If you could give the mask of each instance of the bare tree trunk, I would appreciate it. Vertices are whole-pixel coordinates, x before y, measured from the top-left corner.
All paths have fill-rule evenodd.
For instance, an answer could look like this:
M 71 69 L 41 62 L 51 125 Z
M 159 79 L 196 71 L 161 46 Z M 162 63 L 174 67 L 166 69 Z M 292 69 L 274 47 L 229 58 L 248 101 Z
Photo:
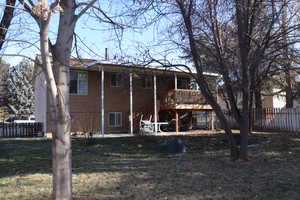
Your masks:
M 262 102 L 261 89 L 260 84 L 258 84 L 254 91 L 255 101 L 255 111 L 254 116 L 255 114 L 255 119 L 259 121 L 262 119 L 262 111 L 263 107 Z
M 239 51 L 241 63 L 241 73 L 242 81 L 241 85 L 242 89 L 242 104 L 243 108 L 242 113 L 242 117 L 239 121 L 241 125 L 240 128 L 241 139 L 240 156 L 241 159 L 246 160 L 248 159 L 248 146 L 249 124 L 249 115 L 250 110 L 249 105 L 250 100 L 249 95 L 250 97 L 249 66 L 249 60 L 248 60 L 250 45 L 250 40 L 248 34 L 250 30 L 248 26 L 249 21 L 248 14 L 250 8 L 246 0 L 236 1 L 236 12 L 238 33 Z
M 76 22 L 75 15 L 75 1 L 62 1 L 61 3 L 64 13 L 60 16 L 57 40 L 55 45 L 52 49 L 53 61 L 55 72 L 57 88 L 59 93 L 59 103 L 57 104 L 58 118 L 57 116 L 54 129 L 56 132 L 53 141 L 52 151 L 53 153 L 53 195 L 55 199 L 62 199 L 67 200 L 72 199 L 72 161 L 71 157 L 72 157 L 70 133 L 71 129 L 70 127 L 71 123 L 69 105 L 69 67 L 73 37 Z
M 230 148 L 231 158 L 233 161 L 239 159 L 240 152 L 238 148 L 235 140 L 233 136 L 232 131 L 226 118 L 220 106 L 217 102 L 216 99 L 212 93 L 210 92 L 209 87 L 207 83 L 201 73 L 198 72 L 198 84 L 203 95 L 206 99 L 207 101 L 212 107 L 221 124 L 222 128 L 223 128 L 228 139 Z
M 53 159 L 52 163 L 53 173 L 53 199 L 60 200 L 72 200 L 72 169 L 71 165 L 72 161 L 71 157 L 72 155 L 71 149 L 70 128 L 71 124 L 69 110 L 69 62 L 73 39 L 73 35 L 76 21 L 75 16 L 74 1 L 66 1 L 61 2 L 64 12 L 60 17 L 58 33 L 56 44 L 50 48 L 48 35 L 49 31 L 49 26 L 51 18 L 51 13 L 49 12 L 47 19 L 42 19 L 40 23 L 41 35 L 40 39 L 41 47 L 41 56 L 44 70 L 47 78 L 48 86 L 50 90 L 50 100 L 51 108 L 50 113 L 53 124 L 52 131 L 53 131 L 52 152 Z M 52 63 L 51 65 L 50 49 L 52 53 Z M 44 7 L 46 8 L 46 2 L 42 1 Z
M 284 50 L 283 57 L 284 55 L 283 62 L 284 72 L 285 76 L 286 86 L 285 90 L 286 94 L 286 108 L 293 108 L 293 96 L 292 85 L 290 69 L 290 63 L 289 54 L 287 36 L 288 38 L 287 31 L 287 11 L 288 7 L 287 2 L 286 0 L 283 0 L 282 4 L 283 8 L 282 17 L 282 30 L 283 34 Z
M 250 110 L 249 113 L 249 134 L 252 134 L 253 126 L 253 111 L 252 113 L 253 109 L 253 104 L 254 98 L 253 100 L 254 92 L 251 88 L 250 92 L 250 96 L 249 109 Z
M 16 1 L 17 0 L 6 0 L 6 6 L 4 10 L 2 18 L 0 24 L 0 50 L 1 50 L 5 41 L 6 36 L 7 32 L 7 30 L 9 27 L 13 18 L 14 14 L 14 8 Z
M 191 53 L 191 56 L 197 72 L 197 82 L 203 95 L 206 99 L 206 100 L 212 107 L 216 114 L 216 115 L 219 119 L 222 126 L 223 127 L 228 138 L 231 151 L 231 159 L 233 160 L 237 160 L 239 155 L 239 152 L 235 141 L 233 137 L 232 132 L 230 128 L 226 118 L 210 89 L 208 84 L 204 76 L 203 75 L 203 68 L 200 62 L 201 58 L 197 49 L 196 41 L 195 40 L 193 30 L 191 19 L 193 3 L 193 1 L 190 1 L 185 5 L 184 1 L 182 1 L 176 0 L 177 4 L 180 10 L 184 23 L 188 37 L 189 44 Z
M 229 142 L 230 148 L 231 158 L 233 161 L 239 159 L 239 157 L 240 153 L 235 140 L 232 133 L 231 129 L 224 114 L 221 109 L 219 105 L 213 102 L 210 102 L 213 109 L 220 122 L 223 129 L 224 129 L 225 133 L 227 136 Z
M 53 167 L 53 198 L 59 200 L 68 200 L 72 199 L 72 172 L 71 151 L 70 128 L 68 123 L 61 117 L 57 119 L 63 119 L 60 122 L 59 120 L 53 121 L 56 123 L 53 130 L 54 130 L 52 145 L 52 153 L 53 159 L 52 163 Z
M 291 80 L 291 76 L 289 70 L 286 70 L 285 75 L 286 83 L 287 85 L 285 90 L 286 94 L 286 108 L 293 108 L 293 94 Z

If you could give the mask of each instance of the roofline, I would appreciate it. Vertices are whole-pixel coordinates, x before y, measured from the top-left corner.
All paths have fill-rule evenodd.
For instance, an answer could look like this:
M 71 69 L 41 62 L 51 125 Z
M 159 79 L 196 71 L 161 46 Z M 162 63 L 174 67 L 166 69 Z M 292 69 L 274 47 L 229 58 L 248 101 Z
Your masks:
M 165 71 L 173 73 L 186 74 L 190 74 L 191 72 L 185 69 L 180 69 L 173 67 L 168 68 L 166 67 L 155 65 L 157 66 L 151 65 L 144 66 L 140 65 L 134 65 L 130 63 L 121 63 L 110 61 L 96 61 L 86 65 L 85 66 L 84 68 L 89 69 L 93 67 L 95 67 L 95 65 L 99 65 L 103 67 L 110 66 L 114 66 L 124 68 L 133 68 L 143 70 L 163 71 Z M 210 76 L 219 77 L 220 75 L 221 74 L 208 72 L 203 72 L 203 75 Z M 192 74 L 196 74 L 196 72 L 192 70 Z

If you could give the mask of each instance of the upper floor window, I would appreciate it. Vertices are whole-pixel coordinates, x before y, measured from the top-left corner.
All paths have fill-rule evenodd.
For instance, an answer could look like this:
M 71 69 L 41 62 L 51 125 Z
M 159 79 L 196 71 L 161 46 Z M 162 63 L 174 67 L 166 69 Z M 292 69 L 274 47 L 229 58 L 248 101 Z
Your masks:
M 177 88 L 180 89 L 190 89 L 189 84 L 190 80 L 186 78 L 178 78 L 177 81 Z
M 194 79 L 195 78 L 191 79 L 190 85 L 190 89 L 193 90 L 200 90 L 199 86 L 196 80 Z
M 75 94 L 84 95 L 88 94 L 88 72 L 70 71 L 70 94 Z
M 144 78 L 142 83 L 142 87 L 147 89 L 151 89 L 153 86 L 153 80 L 151 76 L 147 76 L 145 77 Z
M 110 83 L 111 87 L 121 87 L 121 82 L 122 78 L 121 74 L 117 73 L 113 73 L 112 72 L 111 77 Z

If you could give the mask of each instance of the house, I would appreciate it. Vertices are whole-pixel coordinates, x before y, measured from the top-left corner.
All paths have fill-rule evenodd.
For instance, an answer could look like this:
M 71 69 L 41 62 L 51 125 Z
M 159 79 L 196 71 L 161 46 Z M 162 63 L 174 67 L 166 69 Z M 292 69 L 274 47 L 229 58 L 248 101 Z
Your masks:
M 154 122 L 175 121 L 176 132 L 183 126 L 192 122 L 197 125 L 197 120 L 202 118 L 197 116 L 204 113 L 212 113 L 212 108 L 206 102 L 200 91 L 190 89 L 194 84 L 190 74 L 178 69 L 157 67 L 147 66 L 149 67 L 136 66 L 116 63 L 112 61 L 99 61 L 86 59 L 84 60 L 72 60 L 70 70 L 70 110 L 72 121 L 71 127 L 72 131 L 83 131 L 92 130 L 96 132 L 106 133 L 111 132 L 139 132 L 140 119 L 150 119 Z M 36 78 L 35 83 L 36 111 L 36 120 L 44 123 L 44 131 L 51 132 L 51 123 L 49 119 L 47 96 L 47 86 L 44 75 L 45 74 L 41 73 Z M 211 84 L 215 84 L 216 74 L 208 73 L 205 75 Z
M 286 104 L 286 101 L 285 92 L 280 90 L 280 89 L 273 88 L 272 91 L 273 94 L 265 95 L 267 94 L 262 95 L 262 108 L 285 108 Z M 220 91 L 223 89 L 219 89 L 218 96 L 218 102 L 223 110 L 228 110 L 229 103 L 228 101 L 226 102 L 224 95 L 221 93 L 224 91 Z M 242 108 L 242 93 L 239 91 L 234 91 L 236 92 L 235 96 L 237 101 L 237 104 L 238 108 Z M 299 108 L 300 104 L 300 100 L 297 98 L 295 98 L 294 101 L 294 108 Z M 253 108 L 255 108 L 255 104 L 253 104 Z

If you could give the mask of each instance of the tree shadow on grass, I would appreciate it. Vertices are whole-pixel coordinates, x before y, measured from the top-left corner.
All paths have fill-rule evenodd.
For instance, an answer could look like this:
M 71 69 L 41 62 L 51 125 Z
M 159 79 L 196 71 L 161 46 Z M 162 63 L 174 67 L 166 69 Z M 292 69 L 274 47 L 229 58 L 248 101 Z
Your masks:
M 87 146 L 83 145 L 83 139 L 74 139 L 72 148 L 73 154 L 73 167 L 74 173 L 81 169 L 88 173 L 94 172 L 93 164 L 97 165 L 101 161 L 115 164 L 102 170 L 115 171 L 125 168 L 117 165 L 119 160 L 129 160 L 130 163 L 132 159 L 154 159 L 162 157 L 162 159 L 168 158 L 168 155 L 162 154 L 160 144 L 169 136 L 147 136 L 145 137 L 104 138 L 96 138 L 92 146 Z M 21 139 L 15 140 L 7 139 L 0 139 L 0 177 L 13 176 L 17 173 L 29 174 L 38 173 L 51 173 L 51 140 L 43 139 Z M 250 148 L 250 151 L 254 150 L 254 153 L 263 153 L 271 155 L 278 153 L 288 153 L 300 146 L 300 136 L 297 134 L 256 134 L 250 137 L 250 144 L 259 144 L 253 148 Z M 209 136 L 178 136 L 187 146 L 187 155 L 202 155 L 207 156 L 219 153 L 224 156 L 228 156 L 229 151 L 223 134 L 218 134 Z
M 206 136 L 179 136 L 188 145 L 188 153 L 181 156 L 172 156 L 161 154 L 159 144 L 166 137 L 141 137 L 119 138 L 97 138 L 92 146 L 84 146 L 81 140 L 73 140 L 73 169 L 74 197 L 78 199 L 175 199 L 299 199 L 300 178 L 298 173 L 300 168 L 299 147 L 300 142 L 299 135 L 267 134 L 256 134 L 249 139 L 261 145 L 249 149 L 251 162 L 231 162 L 228 156 L 229 152 L 224 141 L 224 135 Z M 1 167 L 0 178 L 34 174 L 51 174 L 51 140 L 0 140 L 0 163 Z M 34 199 L 40 199 L 37 195 Z

